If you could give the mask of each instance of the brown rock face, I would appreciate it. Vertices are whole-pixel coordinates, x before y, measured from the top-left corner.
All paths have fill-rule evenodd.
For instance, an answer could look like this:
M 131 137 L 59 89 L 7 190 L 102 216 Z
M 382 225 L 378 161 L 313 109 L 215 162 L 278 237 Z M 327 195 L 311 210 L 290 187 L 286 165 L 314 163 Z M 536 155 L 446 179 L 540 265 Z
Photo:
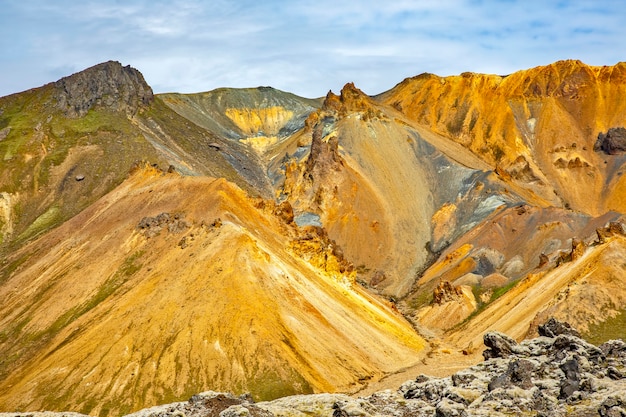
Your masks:
M 54 83 L 57 89 L 57 107 L 70 117 L 82 117 L 93 107 L 99 105 L 132 115 L 143 105 L 148 105 L 153 99 L 153 92 L 139 71 L 129 66 L 123 67 L 119 62 L 109 61 L 61 79 Z
M 610 222 L 607 226 L 597 229 L 596 232 L 600 243 L 604 243 L 609 238 L 613 236 L 619 235 L 624 236 L 626 233 L 624 226 L 621 222 Z
M 580 258 L 581 258 L 585 251 L 586 247 L 585 243 L 582 240 L 578 239 L 573 239 L 572 242 L 572 246 L 571 257 L 572 261 L 574 261 Z
M 441 281 L 438 285 L 433 292 L 433 304 L 440 304 L 457 299 L 462 295 L 462 291 L 457 287 L 453 286 L 449 281 Z

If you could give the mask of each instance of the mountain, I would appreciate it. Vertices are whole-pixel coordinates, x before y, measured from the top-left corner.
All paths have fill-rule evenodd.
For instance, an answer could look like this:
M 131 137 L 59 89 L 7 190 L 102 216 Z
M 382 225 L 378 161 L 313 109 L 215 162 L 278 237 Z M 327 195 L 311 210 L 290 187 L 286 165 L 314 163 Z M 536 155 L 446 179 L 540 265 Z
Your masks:
M 623 318 L 626 307 L 626 224 L 622 179 L 626 148 L 626 66 L 590 67 L 578 61 L 564 61 L 503 76 L 466 73 L 448 78 L 425 74 L 405 80 L 379 96 L 368 96 L 352 84 L 321 99 L 308 99 L 267 87 L 216 90 L 197 94 L 154 94 L 138 70 L 111 61 L 43 86 L 0 99 L 0 297 L 0 411 L 69 410 L 103 416 L 128 413 L 152 405 L 180 400 L 207 389 L 249 394 L 265 401 L 294 393 L 340 392 L 353 393 L 393 387 L 393 380 L 421 372 L 444 376 L 479 361 L 485 332 L 498 330 L 520 340 L 537 335 L 538 326 L 551 315 L 575 325 L 594 344 L 624 336 Z

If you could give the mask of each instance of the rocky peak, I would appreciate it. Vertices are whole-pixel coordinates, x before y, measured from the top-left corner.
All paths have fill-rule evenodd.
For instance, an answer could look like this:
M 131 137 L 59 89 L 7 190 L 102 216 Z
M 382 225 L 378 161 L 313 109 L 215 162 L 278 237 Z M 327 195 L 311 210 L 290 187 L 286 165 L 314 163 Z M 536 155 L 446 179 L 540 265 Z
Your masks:
M 137 70 L 129 66 L 124 67 L 117 61 L 108 61 L 61 79 L 54 83 L 57 90 L 56 96 L 57 102 L 57 107 L 69 117 L 83 117 L 93 106 L 101 106 L 132 115 L 136 113 L 141 106 L 149 104 L 153 99 L 153 93 L 151 87 L 146 83 L 142 74 Z
M 331 114 L 336 117 L 340 118 L 352 113 L 360 113 L 363 120 L 368 120 L 376 117 L 383 118 L 382 113 L 377 109 L 372 99 L 352 83 L 347 83 L 342 89 L 339 96 L 329 91 L 324 101 L 321 111 L 326 114 Z
M 340 110 L 342 105 L 341 102 L 340 96 L 334 94 L 331 89 L 327 94 L 325 98 L 322 106 L 322 110 L 325 111 L 338 111 Z

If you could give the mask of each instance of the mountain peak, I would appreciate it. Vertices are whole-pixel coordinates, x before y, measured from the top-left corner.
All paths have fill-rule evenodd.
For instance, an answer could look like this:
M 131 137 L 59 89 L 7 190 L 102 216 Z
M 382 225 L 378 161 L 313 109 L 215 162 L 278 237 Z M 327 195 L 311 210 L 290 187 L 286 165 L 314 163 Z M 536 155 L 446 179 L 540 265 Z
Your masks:
M 327 94 L 323 103 L 322 109 L 326 111 L 332 111 L 337 112 L 339 116 L 343 116 L 348 113 L 353 112 L 364 112 L 369 110 L 371 111 L 374 105 L 371 98 L 353 84 L 355 83 L 347 83 L 342 89 L 339 96 L 330 91 Z
M 70 117 L 82 117 L 94 106 L 99 105 L 132 115 L 136 113 L 140 106 L 149 104 L 153 99 L 153 93 L 151 88 L 146 82 L 142 74 L 130 66 L 122 66 L 118 61 L 108 61 L 61 79 L 54 83 L 57 89 L 57 107 Z

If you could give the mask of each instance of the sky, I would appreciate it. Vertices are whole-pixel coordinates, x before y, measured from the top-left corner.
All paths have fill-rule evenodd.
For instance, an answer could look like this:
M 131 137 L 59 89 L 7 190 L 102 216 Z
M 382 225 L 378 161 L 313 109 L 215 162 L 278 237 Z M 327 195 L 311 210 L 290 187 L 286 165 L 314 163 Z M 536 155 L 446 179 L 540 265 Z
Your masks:
M 337 93 L 345 83 L 351 82 L 368 94 L 374 95 L 388 90 L 405 78 L 428 72 L 444 76 L 468 71 L 503 75 L 564 59 L 578 59 L 590 65 L 613 65 L 626 59 L 626 8 L 622 0 L 554 1 L 548 0 L 260 0 L 97 0 L 0 0 L 0 96 L 40 86 L 104 61 L 115 60 L 138 69 L 156 93 L 171 92 L 191 93 L 208 91 L 220 87 L 247 87 L 270 86 L 306 97 L 321 97 L 331 90 Z

